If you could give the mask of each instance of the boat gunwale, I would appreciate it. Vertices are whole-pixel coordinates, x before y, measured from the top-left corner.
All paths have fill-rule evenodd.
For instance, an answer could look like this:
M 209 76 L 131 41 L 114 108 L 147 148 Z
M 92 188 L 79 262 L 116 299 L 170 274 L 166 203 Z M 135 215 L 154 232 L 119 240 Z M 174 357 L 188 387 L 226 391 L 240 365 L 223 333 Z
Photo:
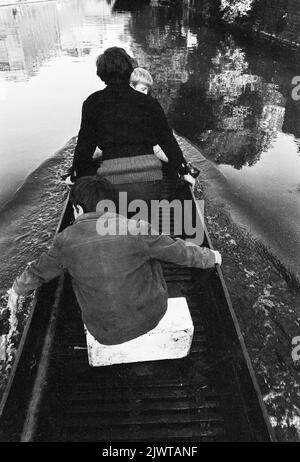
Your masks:
M 236 315 L 233 306 L 227 286 L 220 266 L 218 263 L 216 266 L 216 271 L 219 278 L 226 301 L 231 317 L 243 354 L 247 367 L 249 373 L 254 387 L 261 411 L 263 415 L 271 441 L 273 442 L 277 442 L 277 439 L 269 418 L 269 416 L 265 404 L 262 397 L 262 393 L 256 377 L 256 376 L 249 353 L 248 352 L 242 332 Z M 204 229 L 204 233 L 208 243 L 209 248 L 213 249 L 212 241 L 211 241 L 203 216 L 202 218 L 202 224 Z M 192 188 L 190 187 L 191 195 L 194 201 L 199 215 L 202 216 L 201 211 L 199 205 Z

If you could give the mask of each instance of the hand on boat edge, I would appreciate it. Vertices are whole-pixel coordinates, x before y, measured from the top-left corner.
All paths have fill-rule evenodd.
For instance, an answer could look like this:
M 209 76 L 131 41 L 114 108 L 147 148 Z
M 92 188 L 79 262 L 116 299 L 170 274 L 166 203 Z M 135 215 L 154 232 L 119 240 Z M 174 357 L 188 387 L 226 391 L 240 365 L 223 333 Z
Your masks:
M 222 257 L 220 252 L 219 251 L 215 251 L 214 249 L 215 259 L 215 264 L 217 264 L 221 265 L 222 263 Z
M 190 184 L 192 187 L 193 188 L 194 188 L 196 181 L 194 177 L 188 173 L 188 174 L 183 175 L 183 180 Z
M 64 180 L 66 185 L 70 187 L 74 185 L 74 182 L 72 182 L 71 177 L 71 175 L 69 176 Z

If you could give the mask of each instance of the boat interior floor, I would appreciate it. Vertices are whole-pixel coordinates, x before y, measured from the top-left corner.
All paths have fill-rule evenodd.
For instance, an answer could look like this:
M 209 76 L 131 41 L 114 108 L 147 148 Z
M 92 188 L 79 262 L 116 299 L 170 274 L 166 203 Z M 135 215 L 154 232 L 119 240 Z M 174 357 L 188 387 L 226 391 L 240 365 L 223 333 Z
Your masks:
M 239 431 L 243 439 L 243 428 L 235 414 L 235 408 L 237 416 L 241 408 L 241 403 L 231 405 L 232 412 L 229 419 L 224 404 L 235 400 L 229 380 L 226 387 L 220 386 L 217 372 L 222 368 L 223 355 L 215 355 L 216 346 L 213 342 L 206 319 L 211 307 L 211 296 L 214 289 L 210 282 L 215 277 L 209 278 L 211 271 L 194 270 L 169 264 L 163 264 L 164 274 L 168 285 L 169 297 L 186 297 L 195 328 L 190 354 L 182 359 L 125 364 L 96 368 L 89 367 L 85 335 L 79 309 L 68 277 L 65 278 L 58 314 L 56 334 L 50 368 L 47 392 L 41 409 L 38 440 L 51 440 L 59 441 L 225 441 L 231 438 L 225 429 L 240 426 Z M 164 193 L 167 198 L 169 185 L 164 181 Z

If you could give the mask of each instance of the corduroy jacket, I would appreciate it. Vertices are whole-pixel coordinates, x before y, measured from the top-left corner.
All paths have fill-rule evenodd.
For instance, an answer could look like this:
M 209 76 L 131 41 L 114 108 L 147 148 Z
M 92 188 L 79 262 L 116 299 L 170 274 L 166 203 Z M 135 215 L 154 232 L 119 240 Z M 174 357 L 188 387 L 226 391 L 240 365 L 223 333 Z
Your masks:
M 168 295 L 160 261 L 166 261 L 184 266 L 206 268 L 213 267 L 215 263 L 214 251 L 154 232 L 148 223 L 141 221 L 129 220 L 122 216 L 111 212 L 103 213 L 95 212 L 81 215 L 74 223 L 58 235 L 49 251 L 42 254 L 38 260 L 30 264 L 14 283 L 13 288 L 17 294 L 23 295 L 66 271 L 70 274 L 74 290 L 82 312 L 83 321 L 92 335 L 102 344 L 119 344 L 145 334 L 157 325 L 166 312 Z M 140 235 L 135 234 L 138 228 Z

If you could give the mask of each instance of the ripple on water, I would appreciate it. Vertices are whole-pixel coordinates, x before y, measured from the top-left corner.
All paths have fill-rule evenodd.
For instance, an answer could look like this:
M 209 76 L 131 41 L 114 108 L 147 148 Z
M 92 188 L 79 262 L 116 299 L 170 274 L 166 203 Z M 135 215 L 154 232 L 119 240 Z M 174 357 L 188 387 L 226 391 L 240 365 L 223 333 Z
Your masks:
M 0 277 L 0 373 L 1 377 L 0 386 L 0 397 L 8 378 L 15 356 L 30 310 L 33 295 L 21 299 L 16 311 L 12 312 L 6 308 L 7 302 L 7 296 L 6 292 L 11 286 L 16 276 L 25 268 L 26 264 L 39 256 L 41 252 L 47 248 L 52 241 L 67 194 L 67 190 L 60 178 L 60 174 L 65 172 L 69 165 L 76 139 L 72 138 L 63 149 L 50 159 L 46 161 L 35 171 L 30 175 L 11 201 L 7 203 L 0 213 L 0 252 L 1 256 Z

